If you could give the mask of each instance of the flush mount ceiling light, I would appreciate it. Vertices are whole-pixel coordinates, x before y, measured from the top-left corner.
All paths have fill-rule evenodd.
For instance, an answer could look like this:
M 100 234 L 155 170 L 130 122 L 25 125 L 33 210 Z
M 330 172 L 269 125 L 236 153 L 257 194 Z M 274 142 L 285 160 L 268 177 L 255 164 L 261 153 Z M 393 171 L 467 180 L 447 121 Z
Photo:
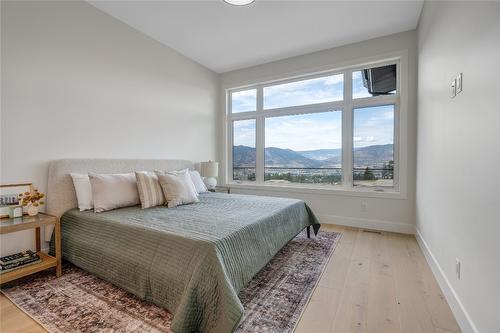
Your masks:
M 229 4 L 237 6 L 241 6 L 248 5 L 254 2 L 256 0 L 222 0 L 225 2 Z

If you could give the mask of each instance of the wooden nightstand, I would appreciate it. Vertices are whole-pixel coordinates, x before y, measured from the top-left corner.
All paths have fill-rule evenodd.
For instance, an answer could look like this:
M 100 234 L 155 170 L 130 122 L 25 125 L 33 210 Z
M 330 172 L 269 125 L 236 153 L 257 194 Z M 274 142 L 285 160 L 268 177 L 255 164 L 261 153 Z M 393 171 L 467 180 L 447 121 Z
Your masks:
M 230 189 L 229 186 L 216 186 L 214 190 L 208 190 L 211 192 L 224 193 L 228 193 L 228 194 L 230 193 Z
M 31 229 L 35 229 L 36 243 L 36 251 L 42 260 L 41 262 L 17 269 L 0 275 L 0 284 L 8 282 L 37 272 L 54 267 L 56 268 L 56 276 L 60 277 L 62 273 L 61 262 L 61 239 L 59 218 L 54 216 L 40 213 L 36 216 L 25 216 L 17 218 L 10 218 L 0 219 L 0 234 L 4 234 Z M 54 225 L 55 241 L 55 257 L 47 254 L 41 251 L 40 231 L 40 227 L 45 225 Z

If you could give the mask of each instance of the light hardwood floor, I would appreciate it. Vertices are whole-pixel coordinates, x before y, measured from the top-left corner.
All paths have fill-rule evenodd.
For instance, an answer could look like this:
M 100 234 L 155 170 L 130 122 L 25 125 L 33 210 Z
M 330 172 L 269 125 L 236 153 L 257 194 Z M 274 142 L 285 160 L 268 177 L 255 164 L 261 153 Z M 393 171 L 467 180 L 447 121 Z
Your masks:
M 353 228 L 326 225 L 321 228 L 344 233 L 326 268 L 294 333 L 345 333 L 356 332 L 379 333 L 405 332 L 412 333 L 442 333 L 461 332 L 443 295 L 413 236 L 389 233 L 372 233 Z M 0 294 L 0 333 L 17 333 L 46 332 L 43 328 L 21 311 L 6 298 Z

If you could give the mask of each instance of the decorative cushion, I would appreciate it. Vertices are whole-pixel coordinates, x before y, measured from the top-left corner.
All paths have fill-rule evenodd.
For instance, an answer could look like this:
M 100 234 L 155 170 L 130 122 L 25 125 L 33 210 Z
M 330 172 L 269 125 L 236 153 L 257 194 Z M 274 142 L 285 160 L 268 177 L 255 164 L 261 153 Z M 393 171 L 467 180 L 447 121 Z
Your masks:
M 147 208 L 161 205 L 165 204 L 165 199 L 160 185 L 158 180 L 158 176 L 153 172 L 142 171 L 135 173 L 137 182 L 137 186 L 140 199 L 141 205 L 143 209 Z
M 161 185 L 167 204 L 169 208 L 178 206 L 179 205 L 194 203 L 199 201 L 195 187 L 191 179 L 188 169 L 180 171 L 176 171 L 164 173 L 156 171 L 160 185 Z
M 135 173 L 109 174 L 101 174 L 89 173 L 90 183 L 91 183 L 94 203 L 94 212 L 102 212 L 118 208 L 137 205 L 140 203 Z
M 193 171 L 189 171 L 191 178 L 192 181 L 196 189 L 197 193 L 204 193 L 208 191 L 208 190 L 200 175 L 198 171 L 194 170 Z
M 196 187 L 192 179 L 191 174 L 192 171 L 187 168 L 186 169 L 169 171 L 161 171 L 155 170 L 156 175 L 161 174 L 173 174 L 177 175 L 182 174 L 187 174 L 189 175 L 188 180 L 186 180 L 188 186 L 197 194 L 198 194 L 197 188 Z
M 93 202 L 92 189 L 90 181 L 88 174 L 71 173 L 70 175 L 72 178 L 76 194 L 78 205 L 79 211 L 89 210 L 94 208 Z

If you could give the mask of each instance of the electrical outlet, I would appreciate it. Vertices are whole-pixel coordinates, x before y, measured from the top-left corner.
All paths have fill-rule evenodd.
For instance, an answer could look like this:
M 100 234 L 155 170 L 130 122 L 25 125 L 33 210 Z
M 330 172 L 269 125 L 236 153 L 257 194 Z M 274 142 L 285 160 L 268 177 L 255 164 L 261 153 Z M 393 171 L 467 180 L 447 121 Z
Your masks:
M 367 210 L 367 203 L 365 202 L 361 202 L 361 212 L 366 212 Z
M 451 98 L 454 98 L 456 95 L 456 79 L 454 79 L 451 83 Z
M 456 94 L 458 95 L 462 90 L 462 73 L 461 73 L 457 76 L 456 81 Z
M 461 272 L 460 273 L 461 265 L 460 261 L 457 257 L 456 260 L 456 276 L 458 280 L 460 280 Z

